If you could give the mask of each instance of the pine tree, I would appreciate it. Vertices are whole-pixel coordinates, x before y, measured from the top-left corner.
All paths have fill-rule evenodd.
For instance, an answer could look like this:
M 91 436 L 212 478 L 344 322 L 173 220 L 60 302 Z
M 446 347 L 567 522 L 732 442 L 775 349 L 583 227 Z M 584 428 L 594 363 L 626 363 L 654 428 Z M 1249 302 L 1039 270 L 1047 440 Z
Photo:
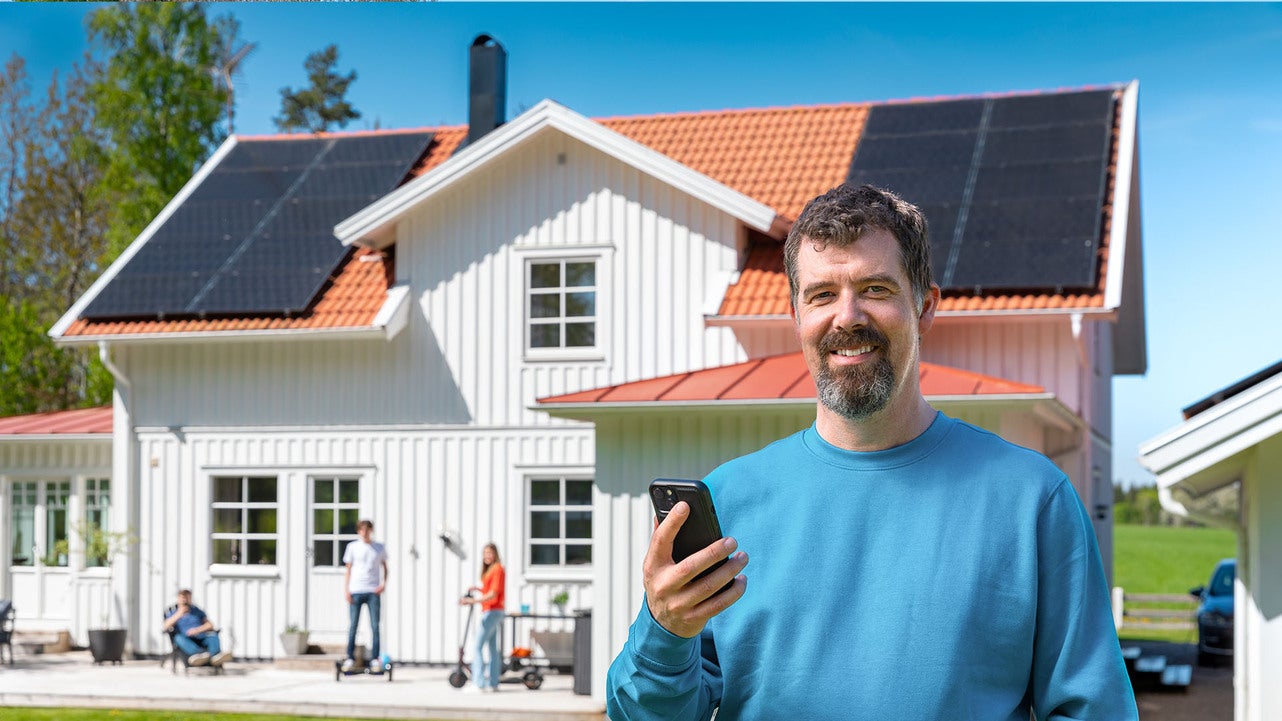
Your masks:
M 286 87 L 280 90 L 282 100 L 280 115 L 272 120 L 281 132 L 295 132 L 299 131 L 320 132 L 331 130 L 333 126 L 344 127 L 352 120 L 360 118 L 361 114 L 344 98 L 348 88 L 357 76 L 356 70 L 342 76 L 334 70 L 339 55 L 337 45 L 331 44 L 323 50 L 309 54 L 304 63 L 310 86 L 296 91 Z

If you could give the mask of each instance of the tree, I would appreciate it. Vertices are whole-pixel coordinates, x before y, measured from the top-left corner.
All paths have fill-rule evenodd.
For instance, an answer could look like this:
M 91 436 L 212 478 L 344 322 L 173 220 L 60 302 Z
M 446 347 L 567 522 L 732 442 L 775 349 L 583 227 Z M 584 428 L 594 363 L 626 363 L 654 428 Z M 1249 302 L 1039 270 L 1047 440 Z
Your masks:
M 330 130 L 332 126 L 345 127 L 349 121 L 362 117 L 344 97 L 350 84 L 356 79 L 357 73 L 353 71 L 344 76 L 337 73 L 334 68 L 338 58 L 338 50 L 336 45 L 331 44 L 323 50 L 309 54 L 304 64 L 311 86 L 295 91 L 287 87 L 280 89 L 282 101 L 280 115 L 272 120 L 281 132 L 294 132 L 302 130 L 313 132 L 322 132 Z
M 66 407 L 64 392 L 70 385 L 72 374 L 72 355 L 57 348 L 43 330 L 48 326 L 43 324 L 34 308 L 25 301 L 0 303 L 0 372 L 0 415 L 14 415 Z
M 12 210 L 20 198 L 23 167 L 33 142 L 34 116 L 29 104 L 29 88 L 27 84 L 24 58 L 14 54 L 0 73 L 0 302 L 7 302 L 18 288 L 13 273 L 12 260 L 19 251 L 19 242 L 13 227 Z
M 103 181 L 121 193 L 109 231 L 109 255 L 113 258 L 156 216 L 224 137 L 220 125 L 226 92 L 216 86 L 214 74 L 221 53 L 218 29 L 206 19 L 204 7 L 198 4 L 142 3 L 113 5 L 96 10 L 88 20 L 91 41 L 106 58 L 101 74 L 88 91 L 96 124 L 106 132 L 111 150 Z

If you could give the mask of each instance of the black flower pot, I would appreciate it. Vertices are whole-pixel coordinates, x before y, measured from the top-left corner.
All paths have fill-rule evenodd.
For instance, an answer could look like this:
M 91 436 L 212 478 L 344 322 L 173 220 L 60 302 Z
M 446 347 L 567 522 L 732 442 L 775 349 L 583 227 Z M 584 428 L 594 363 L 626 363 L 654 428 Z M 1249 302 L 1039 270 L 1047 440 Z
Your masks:
M 126 639 L 126 630 L 121 628 L 112 629 L 97 629 L 88 631 L 89 647 L 95 664 L 107 662 L 118 664 L 122 663 Z

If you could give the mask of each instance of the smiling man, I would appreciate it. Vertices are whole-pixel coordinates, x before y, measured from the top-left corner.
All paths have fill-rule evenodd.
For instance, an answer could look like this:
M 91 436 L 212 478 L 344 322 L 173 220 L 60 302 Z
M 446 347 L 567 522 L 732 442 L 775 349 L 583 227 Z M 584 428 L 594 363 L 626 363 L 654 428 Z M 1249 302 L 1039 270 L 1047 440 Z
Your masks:
M 883 189 L 842 185 L 810 202 L 788 235 L 784 254 L 799 340 L 819 394 L 814 426 L 721 466 L 706 478 L 727 537 L 680 563 L 672 562 L 673 538 L 690 511 L 680 503 L 655 530 L 643 566 L 644 604 L 607 676 L 607 708 L 611 720 L 704 720 L 827 719 L 1025 721 L 1030 718 L 1129 721 L 1138 715 L 1112 622 L 1108 593 L 1091 524 L 1068 478 L 1045 457 L 935 411 L 919 392 L 920 337 L 930 329 L 941 293 L 932 280 L 926 221 L 917 208 Z M 701 579 L 699 573 L 728 556 L 728 563 Z

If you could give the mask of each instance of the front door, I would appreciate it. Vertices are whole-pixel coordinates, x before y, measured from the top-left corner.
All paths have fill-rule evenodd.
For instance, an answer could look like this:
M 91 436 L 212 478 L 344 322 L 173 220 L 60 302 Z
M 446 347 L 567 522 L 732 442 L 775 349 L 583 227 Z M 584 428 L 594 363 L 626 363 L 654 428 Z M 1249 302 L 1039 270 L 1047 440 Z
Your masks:
M 10 592 L 18 617 L 28 629 L 58 630 L 70 628 L 71 614 L 71 574 L 69 565 L 69 510 L 72 486 L 71 479 L 15 479 L 10 485 L 8 530 L 10 555 Z
M 326 476 L 309 477 L 309 518 L 307 560 L 306 624 L 311 633 L 311 643 L 326 645 L 345 645 L 348 622 L 348 607 L 343 586 L 345 569 L 342 559 L 346 544 L 357 539 L 356 527 L 360 512 L 360 478 L 353 476 Z M 363 624 L 358 640 L 368 639 L 367 624 Z

